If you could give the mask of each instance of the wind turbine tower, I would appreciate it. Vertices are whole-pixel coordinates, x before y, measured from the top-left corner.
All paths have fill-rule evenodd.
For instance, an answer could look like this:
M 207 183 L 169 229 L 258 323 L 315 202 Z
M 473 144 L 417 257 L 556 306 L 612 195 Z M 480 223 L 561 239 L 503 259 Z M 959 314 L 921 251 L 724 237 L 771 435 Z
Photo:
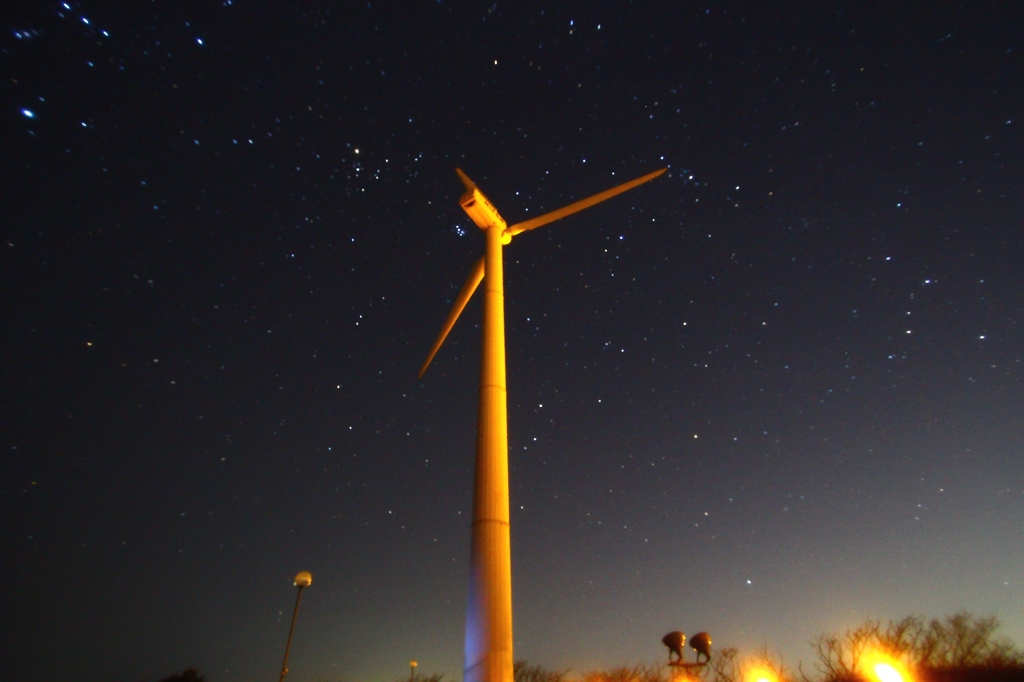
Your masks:
M 464 682 L 513 682 L 513 656 L 506 374 L 505 355 L 503 275 L 502 249 L 515 235 L 547 224 L 617 195 L 661 175 L 667 169 L 662 169 L 530 220 L 508 226 L 497 210 L 476 186 L 459 168 L 455 170 L 467 189 L 460 199 L 460 205 L 485 235 L 485 255 L 477 262 L 462 289 L 420 372 L 422 376 L 479 284 L 484 281 L 484 322 L 472 521 L 469 591 L 465 647 Z

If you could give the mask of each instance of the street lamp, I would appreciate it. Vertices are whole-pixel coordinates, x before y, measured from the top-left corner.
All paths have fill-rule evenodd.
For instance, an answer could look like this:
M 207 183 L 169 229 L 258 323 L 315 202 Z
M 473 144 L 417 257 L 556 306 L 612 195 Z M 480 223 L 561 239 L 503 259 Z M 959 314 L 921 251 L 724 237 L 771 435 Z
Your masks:
M 412 660 L 411 662 L 410 660 L 410 682 L 414 682 L 414 677 L 415 669 L 418 665 L 416 661 Z
M 303 589 L 311 585 L 312 577 L 309 572 L 304 571 L 297 574 L 294 579 L 294 584 L 298 589 L 298 593 L 284 656 L 279 682 L 283 682 L 285 677 L 288 672 L 287 663 L 298 611 Z

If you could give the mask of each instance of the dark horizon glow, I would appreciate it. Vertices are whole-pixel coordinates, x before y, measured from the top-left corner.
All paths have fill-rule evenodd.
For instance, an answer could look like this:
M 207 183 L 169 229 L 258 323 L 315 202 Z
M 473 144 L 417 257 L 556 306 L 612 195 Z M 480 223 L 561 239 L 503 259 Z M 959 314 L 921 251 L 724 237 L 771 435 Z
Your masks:
M 382 4 L 57 4 L 18 8 L 3 32 L 4 351 L 2 433 L 3 660 L 13 680 L 159 680 L 192 665 L 213 682 L 271 678 L 279 673 L 300 571 L 311 571 L 289 658 L 289 681 L 394 682 L 416 672 L 461 681 L 480 341 L 480 300 L 472 300 L 422 380 L 415 376 L 484 240 L 459 207 L 461 167 L 512 224 L 532 218 L 663 166 L 669 172 L 639 189 L 517 238 L 504 250 L 515 659 L 574 672 L 665 660 L 664 633 L 709 631 L 716 646 L 779 651 L 790 666 L 813 664 L 809 639 L 874 618 L 939 617 L 963 609 L 1000 618 L 1002 635 L 1023 646 L 1024 341 L 1023 7 L 1004 1 L 971 8 L 790 3 L 742 8 L 703 4 L 460 5 L 443 0 L 396 9 Z

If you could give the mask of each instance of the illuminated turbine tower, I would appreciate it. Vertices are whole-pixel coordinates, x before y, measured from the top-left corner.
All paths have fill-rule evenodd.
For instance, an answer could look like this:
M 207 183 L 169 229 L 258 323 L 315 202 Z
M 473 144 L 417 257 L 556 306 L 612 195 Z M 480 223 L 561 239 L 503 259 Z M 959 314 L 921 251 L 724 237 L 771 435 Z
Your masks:
M 507 425 L 502 246 L 508 244 L 515 235 L 544 225 L 608 199 L 661 175 L 667 169 L 662 169 L 533 219 L 509 226 L 471 180 L 460 169 L 455 170 L 467 189 L 460 199 L 460 204 L 477 226 L 485 232 L 486 244 L 485 256 L 474 266 L 420 372 L 422 376 L 479 284 L 485 279 L 483 342 L 472 524 L 469 594 L 465 648 L 464 682 L 513 682 L 513 657 Z

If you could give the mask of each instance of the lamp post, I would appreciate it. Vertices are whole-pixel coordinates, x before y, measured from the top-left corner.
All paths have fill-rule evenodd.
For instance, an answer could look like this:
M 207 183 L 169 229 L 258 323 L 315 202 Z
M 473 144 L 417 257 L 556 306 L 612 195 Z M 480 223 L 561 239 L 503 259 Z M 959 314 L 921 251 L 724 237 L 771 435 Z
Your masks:
M 303 589 L 311 585 L 312 577 L 309 572 L 304 571 L 297 574 L 294 579 L 294 584 L 298 589 L 298 593 L 284 656 L 279 682 L 283 682 L 285 677 L 288 672 L 287 663 L 298 611 Z
M 412 660 L 411 662 L 410 660 L 410 682 L 414 682 L 414 677 L 415 669 L 418 665 L 416 661 Z

